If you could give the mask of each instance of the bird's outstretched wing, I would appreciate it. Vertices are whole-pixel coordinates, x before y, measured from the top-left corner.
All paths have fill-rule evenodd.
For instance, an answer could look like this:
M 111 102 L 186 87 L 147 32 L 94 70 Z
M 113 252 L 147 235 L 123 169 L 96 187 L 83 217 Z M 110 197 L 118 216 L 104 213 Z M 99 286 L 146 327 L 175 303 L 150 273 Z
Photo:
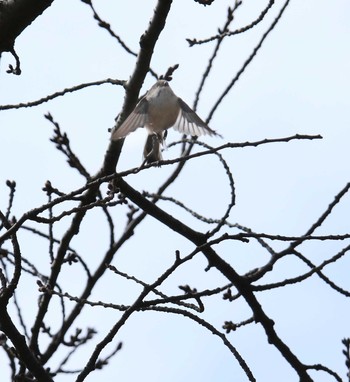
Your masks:
M 142 98 L 139 102 L 134 109 L 120 126 L 112 134 L 112 140 L 117 140 L 126 137 L 130 133 L 134 131 L 139 127 L 143 127 L 147 124 L 148 120 L 148 102 L 146 98 Z
M 221 136 L 210 128 L 181 98 L 178 98 L 180 110 L 178 117 L 173 127 L 176 130 L 182 133 L 194 136 L 206 135 L 215 136 Z

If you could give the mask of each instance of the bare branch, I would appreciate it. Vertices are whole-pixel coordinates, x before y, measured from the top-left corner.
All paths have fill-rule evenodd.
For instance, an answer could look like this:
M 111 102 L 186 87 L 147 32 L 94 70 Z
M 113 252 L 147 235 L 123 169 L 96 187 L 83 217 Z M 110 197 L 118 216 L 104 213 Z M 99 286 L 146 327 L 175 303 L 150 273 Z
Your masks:
M 280 20 L 284 12 L 288 5 L 290 0 L 287 0 L 281 9 L 279 13 L 273 22 L 268 29 L 263 35 L 259 42 L 241 68 L 223 92 L 214 105 L 209 113 L 208 118 L 207 116 L 206 122 L 209 123 L 218 107 L 229 92 L 244 72 L 248 66 L 252 61 L 262 46 L 263 43 L 270 33 L 275 27 Z
M 5 110 L 25 108 L 37 106 L 44 103 L 52 100 L 58 97 L 64 96 L 64 95 L 78 91 L 88 87 L 97 86 L 105 84 L 109 84 L 123 86 L 125 85 L 125 81 L 112 79 L 108 78 L 108 79 L 82 84 L 56 92 L 52 94 L 35 101 L 10 105 L 0 105 L 0 110 Z
M 201 40 L 193 39 L 187 39 L 188 42 L 190 46 L 197 45 L 210 42 L 216 40 L 222 41 L 225 37 L 227 37 L 243 33 L 254 27 L 260 23 L 274 4 L 275 0 L 269 0 L 269 2 L 265 9 L 260 13 L 259 17 L 252 22 L 248 25 L 244 27 L 238 29 L 234 31 L 229 31 L 228 28 L 229 25 L 225 26 L 226 27 L 221 30 L 219 30 L 220 34 L 211 37 L 206 39 Z M 236 2 L 235 6 L 237 7 L 243 3 L 241 2 Z

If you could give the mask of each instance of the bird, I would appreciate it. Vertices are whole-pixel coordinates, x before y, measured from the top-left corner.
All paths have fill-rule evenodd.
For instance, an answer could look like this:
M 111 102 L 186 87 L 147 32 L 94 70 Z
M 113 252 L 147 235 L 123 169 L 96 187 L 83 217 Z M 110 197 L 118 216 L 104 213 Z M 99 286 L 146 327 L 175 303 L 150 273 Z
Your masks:
M 193 136 L 207 135 L 212 136 L 221 136 L 213 130 L 179 97 L 175 94 L 166 80 L 160 79 L 152 86 L 141 100 L 137 104 L 134 109 L 119 127 L 113 130 L 111 138 L 114 141 L 124 138 L 130 133 L 141 127 L 146 127 L 148 134 L 143 152 L 144 158 L 144 163 L 149 163 L 158 162 L 162 159 L 161 150 L 168 129 L 172 127 L 179 132 L 185 134 Z

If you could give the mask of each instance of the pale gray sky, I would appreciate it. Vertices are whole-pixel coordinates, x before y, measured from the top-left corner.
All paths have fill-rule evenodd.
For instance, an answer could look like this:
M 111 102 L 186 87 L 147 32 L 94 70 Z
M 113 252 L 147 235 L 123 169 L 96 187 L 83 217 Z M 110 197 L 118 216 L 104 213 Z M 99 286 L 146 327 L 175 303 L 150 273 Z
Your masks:
M 235 181 L 237 198 L 230 220 L 247 226 L 258 232 L 292 235 L 302 235 L 322 213 L 349 179 L 349 143 L 350 103 L 349 99 L 350 27 L 348 20 L 350 5 L 348 1 L 292 0 L 282 19 L 212 119 L 210 126 L 222 134 L 224 139 L 205 137 L 204 141 L 212 145 L 284 137 L 296 134 L 321 134 L 324 140 L 302 141 L 222 151 L 231 167 Z M 122 87 L 105 86 L 90 88 L 33 108 L 0 112 L 0 193 L 1 209 L 5 209 L 7 198 L 6 179 L 17 180 L 17 191 L 14 208 L 17 217 L 46 201 L 41 189 L 48 178 L 57 187 L 67 192 L 81 186 L 84 180 L 65 164 L 62 156 L 49 141 L 53 128 L 43 116 L 48 110 L 70 138 L 72 146 L 90 172 L 95 173 L 100 167 L 109 138 L 108 131 L 121 107 L 124 95 Z M 27 102 L 78 84 L 107 78 L 129 79 L 135 61 L 103 30 L 97 27 L 88 7 L 79 1 L 56 0 L 16 41 L 16 49 L 21 59 L 22 75 L 18 77 L 6 74 L 7 65 L 14 62 L 8 53 L 1 58 L 0 86 L 0 105 Z M 88 380 L 166 381 L 219 382 L 247 380 L 237 363 L 222 343 L 203 328 L 181 317 L 150 313 L 140 313 L 131 319 L 116 338 L 126 345 L 104 371 L 93 373 Z M 345 360 L 341 353 L 341 339 L 349 335 L 348 319 L 350 311 L 345 299 L 314 277 L 304 283 L 257 295 L 267 312 L 276 321 L 276 330 L 304 363 L 323 363 L 339 372 L 345 378 Z M 190 105 L 214 43 L 190 48 L 185 39 L 210 37 L 225 21 L 227 8 L 232 1 L 217 1 L 205 8 L 192 1 L 179 0 L 174 2 L 165 30 L 156 48 L 152 68 L 161 75 L 170 65 L 180 64 L 171 85 L 175 92 Z M 119 253 L 115 264 L 121 269 L 151 282 L 173 261 L 176 248 L 185 255 L 193 247 L 175 234 L 170 233 L 149 217 L 147 223 Z M 213 218 L 221 216 L 229 197 L 228 181 L 213 159 L 197 159 L 185 171 L 183 177 L 165 193 L 178 198 L 192 208 Z M 277 13 L 277 8 L 258 26 L 245 34 L 227 38 L 199 105 L 198 113 L 204 120 L 217 98 L 248 56 Z M 268 345 L 261 328 L 255 325 L 227 335 L 247 361 L 259 382 L 299 380 L 278 353 Z M 147 27 L 156 1 L 95 1 L 96 9 L 133 51 L 137 52 L 139 36 Z M 259 248 L 249 244 L 225 243 L 219 247 L 240 273 L 259 266 L 268 258 Z M 180 293 L 176 286 L 188 283 L 199 289 L 214 285 L 219 276 L 214 270 L 204 274 L 205 260 L 201 257 L 168 282 L 169 293 Z M 74 243 L 90 264 L 100 257 L 106 247 L 104 232 L 95 232 L 100 223 L 88 222 Z M 126 304 L 138 290 L 110 275 L 94 294 L 93 299 Z M 219 327 L 227 320 L 238 321 L 249 318 L 250 312 L 243 303 L 236 305 L 219 302 L 209 304 L 204 316 Z M 125 169 L 140 165 L 145 132 L 141 128 L 126 139 L 119 168 Z M 331 218 L 317 234 L 337 234 L 349 232 L 350 197 L 346 196 Z M 150 169 L 127 179 L 139 190 L 155 191 L 171 171 L 169 167 Z M 93 326 L 100 330 L 101 339 L 118 315 L 115 311 L 86 308 L 89 314 L 81 324 Z M 318 264 L 344 245 L 337 243 L 309 243 L 302 246 L 312 262 Z M 258 16 L 268 1 L 246 1 L 237 13 L 234 28 L 242 27 Z M 349 290 L 349 258 L 325 272 L 338 285 Z M 294 260 L 287 259 L 275 270 L 273 282 L 304 272 L 306 268 Z M 46 259 L 47 243 L 34 252 L 29 243 L 24 245 L 23 254 L 40 266 L 40 255 Z M 69 293 L 78 294 L 80 285 L 72 270 L 68 270 L 68 278 L 62 283 Z M 175 216 L 187 218 L 197 228 L 208 229 L 175 207 L 160 203 Z M 333 381 L 329 376 L 319 372 L 315 378 L 319 382 Z M 165 159 L 175 157 L 178 151 L 169 148 L 164 154 Z M 35 280 L 23 280 L 32 288 L 36 289 Z M 150 76 L 145 83 L 144 91 L 154 82 Z M 169 138 L 169 143 L 180 136 L 174 131 Z M 71 376 L 66 379 L 58 376 L 57 381 L 75 380 Z M 0 370 L 6 361 L 0 357 Z

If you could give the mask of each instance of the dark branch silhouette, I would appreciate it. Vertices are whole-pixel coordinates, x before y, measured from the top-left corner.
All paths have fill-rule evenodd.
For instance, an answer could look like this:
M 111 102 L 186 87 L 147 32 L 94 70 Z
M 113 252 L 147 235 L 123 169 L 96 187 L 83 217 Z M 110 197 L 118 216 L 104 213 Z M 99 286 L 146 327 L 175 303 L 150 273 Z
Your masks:
M 118 336 L 125 325 L 132 325 L 131 316 L 148 312 L 180 317 L 202 327 L 220 341 L 249 381 L 256 381 L 254 366 L 247 361 L 230 336 L 234 332 L 257 325 L 265 335 L 268 344 L 278 352 L 302 382 L 314 381 L 309 371 L 323 373 L 341 382 L 340 372 L 320 363 L 307 364 L 302 355 L 285 341 L 268 309 L 258 297 L 274 290 L 302 283 L 314 276 L 327 288 L 343 297 L 350 297 L 350 291 L 327 271 L 347 256 L 350 250 L 350 233 L 318 232 L 333 215 L 335 207 L 342 205 L 350 189 L 350 183 L 346 184 L 324 208 L 319 218 L 309 221 L 309 227 L 304 234 L 288 235 L 277 232 L 259 232 L 234 220 L 234 208 L 239 202 L 235 172 L 227 158 L 235 150 L 253 150 L 257 147 L 286 144 L 293 148 L 301 141 L 311 146 L 323 139 L 320 134 L 297 134 L 240 142 L 223 142 L 216 146 L 203 143 L 196 137 L 183 136 L 180 140 L 169 143 L 168 148 L 178 153 L 156 163 L 144 163 L 138 167 L 119 171 L 119 158 L 123 151 L 124 139 L 108 142 L 99 170 L 94 174 L 75 150 L 74 145 L 59 119 L 48 113 L 44 116 L 54 132 L 51 141 L 81 181 L 81 186 L 65 191 L 51 180 L 46 181 L 41 190 L 45 202 L 15 215 L 15 204 L 18 197 L 18 187 L 15 181 L 6 180 L 7 198 L 0 206 L 0 348 L 7 358 L 12 381 L 52 381 L 58 375 L 81 382 L 92 374 L 109 367 L 113 359 L 119 355 L 123 345 Z M 139 100 L 142 86 L 147 76 L 171 81 L 182 67 L 172 64 L 161 76 L 151 69 L 152 60 L 158 53 L 156 48 L 172 9 L 172 0 L 158 0 L 147 28 L 141 36 L 137 52 L 129 47 L 125 33 L 120 33 L 96 11 L 92 0 L 82 0 L 91 10 L 93 19 L 121 46 L 124 54 L 135 58 L 128 81 L 108 78 L 61 89 L 36 100 L 0 106 L 0 111 L 33 108 L 59 98 L 64 102 L 70 102 L 68 94 L 88 88 L 92 91 L 104 84 L 120 85 L 125 92 L 124 102 L 116 120 L 117 128 L 126 119 Z M 251 18 L 247 26 L 232 30 L 232 24 L 239 21 L 239 10 L 244 1 L 235 1 L 227 10 L 226 18 L 218 33 L 204 40 L 187 39 L 191 46 L 215 41 L 215 46 L 204 68 L 200 83 L 195 93 L 194 111 L 197 106 L 220 55 L 223 42 L 230 43 L 232 36 L 236 37 L 265 22 L 270 11 L 277 7 L 278 14 L 266 28 L 253 50 L 236 73 L 227 72 L 227 84 L 219 97 L 209 107 L 207 124 L 258 54 L 264 42 L 281 20 L 289 0 L 279 7 L 271 0 Z M 178 250 L 169 249 L 168 255 L 173 257 L 171 264 L 146 280 L 131 271 L 124 271 L 118 262 L 121 248 L 134 238 L 135 233 L 146 229 L 147 218 L 154 218 L 164 232 L 173 233 L 190 245 L 190 250 L 183 250 L 180 240 Z M 216 176 L 223 178 L 226 198 L 224 208 L 216 208 L 214 216 L 206 214 L 206 205 L 201 209 L 195 207 L 173 191 L 171 186 L 180 179 L 185 185 L 184 169 L 191 170 L 194 163 L 200 162 L 206 170 L 207 161 L 215 162 Z M 9 72 L 20 75 L 20 53 L 14 51 L 15 40 L 53 1 L 16 1 L 0 4 L 0 52 L 12 52 L 16 60 L 16 67 L 10 66 Z M 258 265 L 241 274 L 235 269 L 233 260 L 224 249 L 227 244 L 239 256 L 239 243 L 264 254 Z M 220 325 L 215 325 L 205 316 L 214 301 L 229 304 L 244 304 L 248 309 L 246 316 L 237 321 L 229 316 L 223 316 Z M 178 273 L 188 265 L 198 267 L 196 260 L 204 256 L 206 263 L 200 273 L 215 271 L 219 276 L 215 286 L 199 287 L 195 277 L 189 281 L 179 278 Z M 104 243 L 92 261 L 79 241 L 86 224 L 96 219 Z M 150 184 L 141 189 L 133 185 L 134 178 L 154 170 L 160 165 L 169 172 L 155 191 Z M 115 311 L 115 321 L 107 328 L 82 326 L 83 318 L 95 311 Z M 106 292 L 113 292 L 118 281 L 137 288 L 138 292 L 131 298 L 126 292 L 122 301 L 112 293 L 106 293 L 98 300 L 97 285 L 107 278 L 111 280 Z M 328 252 L 325 259 L 315 260 L 303 246 L 307 243 L 323 243 L 336 242 L 340 248 Z M 34 312 L 29 319 L 22 304 L 22 279 L 34 282 L 36 290 L 28 291 Z M 296 275 L 288 276 L 279 273 L 277 265 L 289 257 L 305 268 Z M 188 193 L 209 192 L 208 203 L 216 205 L 217 186 L 208 174 L 205 190 L 189 189 Z M 350 381 L 350 340 L 344 332 L 343 355 Z M 72 292 L 62 279 L 73 272 L 79 280 L 79 289 Z M 210 12 L 214 1 L 193 0 Z M 31 252 L 21 252 L 27 236 L 31 238 Z M 33 256 L 45 243 L 48 252 L 39 258 Z M 179 283 L 176 290 L 167 289 L 167 283 L 174 279 Z M 84 357 L 82 363 L 75 362 L 76 357 Z M 263 278 L 273 275 L 273 281 Z

